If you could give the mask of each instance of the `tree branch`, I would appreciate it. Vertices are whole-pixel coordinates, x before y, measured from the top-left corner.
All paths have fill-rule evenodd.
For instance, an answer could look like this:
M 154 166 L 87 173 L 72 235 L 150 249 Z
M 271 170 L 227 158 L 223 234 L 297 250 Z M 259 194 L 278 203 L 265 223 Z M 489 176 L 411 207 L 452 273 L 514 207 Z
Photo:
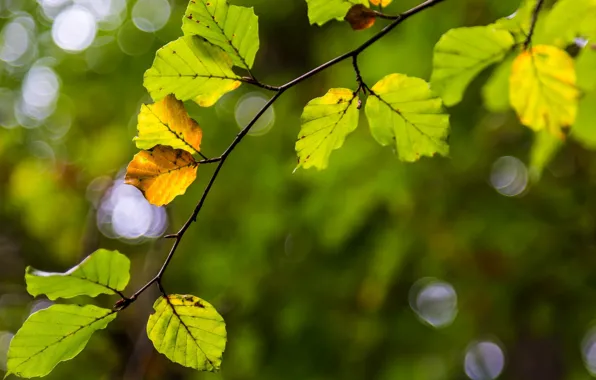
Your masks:
M 351 51 L 339 56 L 296 78 L 279 87 L 266 85 L 258 81 L 253 77 L 242 77 L 241 81 L 255 85 L 275 92 L 271 99 L 266 103 L 254 117 L 237 135 L 220 157 L 202 160 L 198 163 L 210 163 L 217 162 L 216 168 L 203 192 L 201 197 L 191 215 L 177 233 L 164 236 L 175 240 L 161 268 L 156 275 L 129 298 L 124 297 L 114 305 L 114 310 L 119 311 L 128 307 L 148 288 L 156 282 L 162 294 L 166 294 L 161 282 L 162 278 L 170 263 L 184 235 L 192 223 L 195 222 L 214 183 L 227 158 L 260 118 L 284 92 L 305 80 L 351 57 L 360 87 L 366 86 L 362 81 L 357 64 L 358 55 L 379 40 L 406 19 L 445 0 L 427 0 L 419 5 L 397 16 L 390 16 L 393 21 L 364 43 Z

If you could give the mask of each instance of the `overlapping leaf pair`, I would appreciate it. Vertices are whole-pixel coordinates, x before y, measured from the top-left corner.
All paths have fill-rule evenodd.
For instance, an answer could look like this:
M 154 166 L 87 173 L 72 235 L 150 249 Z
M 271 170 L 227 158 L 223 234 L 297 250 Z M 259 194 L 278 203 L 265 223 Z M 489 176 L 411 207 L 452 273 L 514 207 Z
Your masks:
M 495 71 L 483 89 L 485 104 L 488 109 L 495 112 L 501 112 L 513 107 L 522 123 L 537 132 L 536 141 L 531 155 L 533 174 L 537 177 L 561 144 L 564 135 L 563 128 L 574 126 L 570 135 L 588 145 L 596 146 L 596 130 L 586 122 L 596 116 L 592 116 L 596 98 L 590 92 L 596 83 L 594 68 L 596 54 L 593 49 L 584 47 L 575 61 L 564 49 L 579 37 L 588 39 L 596 37 L 596 28 L 592 22 L 596 13 L 596 0 L 559 0 L 550 11 L 543 11 L 539 16 L 531 41 L 526 41 L 530 30 L 536 1 L 524 1 L 517 12 L 511 17 L 499 20 L 489 26 L 453 29 L 444 34 L 435 46 L 431 84 L 449 107 L 461 101 L 466 88 L 479 73 L 492 64 L 504 61 Z M 580 103 L 581 90 L 586 91 L 587 95 Z
M 212 106 L 226 93 L 240 87 L 241 77 L 232 70 L 233 65 L 245 70 L 251 70 L 259 47 L 258 28 L 258 19 L 252 8 L 230 5 L 224 0 L 191 0 L 184 15 L 182 24 L 183 36 L 169 43 L 157 51 L 152 67 L 145 72 L 144 85 L 155 102 L 151 105 L 143 105 L 138 120 L 139 135 L 135 139 L 137 147 L 145 150 L 138 153 L 128 167 L 125 181 L 141 190 L 150 203 L 160 206 L 167 204 L 178 195 L 183 194 L 196 177 L 198 162 L 192 155 L 199 156 L 202 132 L 198 124 L 189 117 L 184 107 L 183 101 L 191 100 L 204 107 Z
M 446 140 L 449 134 L 449 117 L 444 111 L 441 99 L 432 92 L 428 83 L 421 79 L 399 74 L 391 74 L 382 79 L 371 88 L 365 109 L 372 135 L 383 146 L 392 146 L 397 150 L 398 156 L 401 160 L 410 162 L 418 160 L 421 156 L 432 156 L 437 153 L 447 156 L 449 149 Z M 325 96 L 313 100 L 307 104 L 302 115 L 302 125 L 296 144 L 296 149 L 298 156 L 298 167 L 325 169 L 332 151 L 341 147 L 347 135 L 357 128 L 359 116 L 359 101 L 358 94 L 348 89 L 331 89 Z
M 48 375 L 59 362 L 72 359 L 84 349 L 94 332 L 103 329 L 116 318 L 118 309 L 107 309 L 92 305 L 54 304 L 47 308 L 32 313 L 11 341 L 7 357 L 7 373 L 27 378 Z M 213 371 L 219 368 L 226 343 L 225 322 L 210 304 L 196 297 L 187 295 L 170 295 L 166 298 L 162 296 L 154 304 L 155 313 L 150 316 L 147 326 L 148 335 L 158 351 L 177 363 L 201 370 Z M 52 273 L 39 271 L 28 267 L 26 271 L 27 291 L 34 296 L 45 294 L 50 300 L 65 299 L 81 296 L 95 297 L 101 294 L 120 295 L 129 281 L 130 260 L 117 251 L 100 249 L 90 255 L 78 265 L 64 273 Z

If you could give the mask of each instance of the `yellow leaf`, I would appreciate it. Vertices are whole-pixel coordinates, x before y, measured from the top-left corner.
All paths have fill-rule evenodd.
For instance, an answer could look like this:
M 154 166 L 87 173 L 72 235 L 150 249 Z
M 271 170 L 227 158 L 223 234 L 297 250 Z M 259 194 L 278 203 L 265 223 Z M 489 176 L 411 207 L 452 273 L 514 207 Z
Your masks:
M 182 149 L 192 153 L 197 153 L 200 149 L 200 145 L 202 137 L 202 132 L 198 124 L 194 120 L 190 118 L 184 107 L 183 103 L 175 98 L 174 95 L 169 95 L 154 104 L 146 105 L 142 105 L 140 113 L 138 117 L 138 136 L 134 138 L 137 148 L 142 149 L 150 149 L 157 145 L 165 145 L 170 146 L 176 149 Z
M 577 112 L 579 91 L 576 86 L 576 76 L 573 59 L 564 51 L 554 46 L 539 45 L 529 50 L 522 52 L 513 63 L 509 89 L 511 105 L 516 111 L 522 123 L 536 131 L 545 130 L 554 135 L 563 138 L 561 128 L 568 127 L 574 123 Z
M 353 30 L 361 30 L 369 28 L 373 26 L 376 20 L 376 14 L 371 10 L 365 6 L 361 4 L 356 5 L 352 6 L 345 17 L 345 21 L 349 22 Z
M 370 0 L 370 3 L 374 5 L 382 5 L 380 6 L 385 7 L 389 5 L 392 1 L 393 0 Z
M 135 186 L 142 191 L 146 199 L 151 203 L 157 206 L 161 206 L 169 203 L 178 195 L 184 194 L 188 186 L 195 180 L 198 163 L 193 158 L 191 154 L 186 151 L 180 149 L 176 149 L 166 146 L 158 145 L 152 149 L 142 151 L 135 155 L 133 159 L 128 166 L 125 178 L 125 183 Z

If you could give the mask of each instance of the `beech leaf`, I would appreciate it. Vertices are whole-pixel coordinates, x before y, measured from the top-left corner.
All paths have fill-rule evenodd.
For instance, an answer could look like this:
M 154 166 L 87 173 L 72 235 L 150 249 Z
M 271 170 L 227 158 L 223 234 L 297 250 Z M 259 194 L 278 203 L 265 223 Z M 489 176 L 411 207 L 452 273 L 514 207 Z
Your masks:
M 174 94 L 177 99 L 184 101 L 193 100 L 201 106 L 206 107 L 212 106 L 222 96 L 240 86 L 239 76 L 232 71 L 232 60 L 221 48 L 212 45 L 200 37 L 196 36 L 183 36 L 169 43 L 158 50 L 152 67 L 144 73 L 144 84 L 154 101 L 158 101 L 170 94 Z
M 514 39 L 508 31 L 498 29 L 492 26 L 460 28 L 450 30 L 441 37 L 434 49 L 431 83 L 433 88 L 443 99 L 446 105 L 451 106 L 460 102 L 467 86 L 479 73 L 491 64 L 501 61 L 514 44 Z
M 231 5 L 225 0 L 194 0 L 189 3 L 183 21 L 182 29 L 185 35 L 199 35 L 211 43 L 223 49 L 232 59 L 235 65 L 245 69 L 252 68 L 256 54 L 259 48 L 258 19 L 252 8 Z
M 202 131 L 197 122 L 190 118 L 182 102 L 178 100 L 172 95 L 168 95 L 161 100 L 153 104 L 146 105 L 142 105 L 138 118 L 138 136 L 134 138 L 137 148 L 142 149 L 150 149 L 157 145 L 165 145 L 170 146 L 176 149 L 182 149 L 192 153 L 197 153 L 200 149 L 200 145 L 202 138 Z
M 169 295 L 157 299 L 153 306 L 155 312 L 149 318 L 147 325 L 147 334 L 157 350 L 176 363 L 202 371 L 209 371 L 214 372 L 220 369 L 223 354 L 227 340 L 227 336 L 224 320 L 211 304 L 195 296 L 189 295 Z
M 34 296 L 45 294 L 51 301 L 60 298 L 70 298 L 82 295 L 94 297 L 100 294 L 115 294 L 125 289 L 130 277 L 130 260 L 124 255 L 116 251 L 111 251 L 104 249 L 98 249 L 86 258 L 78 265 L 63 273 L 55 273 L 39 271 L 27 266 L 25 278 L 27 285 L 27 291 Z
M 184 150 L 174 148 L 167 146 L 158 145 L 152 149 L 142 151 L 135 155 L 133 159 L 128 166 L 125 178 L 125 183 L 135 186 L 142 192 L 147 200 L 153 205 L 160 206 L 170 203 L 176 196 L 184 194 L 187 188 L 195 180 L 198 163 L 194 159 L 191 154 Z
M 53 305 L 48 308 L 32 313 L 15 335 L 10 344 L 7 357 L 7 373 L 27 378 L 44 376 L 51 372 L 56 365 L 62 361 L 70 360 L 80 353 L 85 347 L 90 338 L 95 331 L 105 328 L 117 315 L 114 311 L 90 305 L 83 306 L 71 305 Z
M 536 131 L 545 130 L 558 137 L 563 138 L 561 128 L 571 126 L 574 122 L 576 117 L 579 92 L 576 86 L 576 76 L 573 59 L 564 51 L 556 47 L 547 45 L 539 45 L 521 53 L 514 61 L 510 79 L 510 101 L 512 106 L 516 111 L 522 123 Z
M 390 74 L 382 79 L 372 87 L 372 93 L 367 100 L 366 113 L 373 137 L 383 146 L 390 145 L 396 148 L 400 160 L 411 162 L 416 161 L 422 156 L 432 156 L 436 153 L 446 156 L 450 150 L 446 140 L 449 134 L 449 116 L 445 113 L 441 99 L 432 92 L 428 83 L 421 79 L 407 76 L 402 74 Z
M 376 13 L 365 6 L 361 4 L 356 5 L 352 6 L 345 17 L 345 20 L 350 23 L 352 29 L 357 30 L 361 30 L 369 28 L 375 24 L 376 18 Z
M 296 144 L 296 149 L 298 156 L 298 167 L 308 168 L 314 166 L 320 170 L 327 167 L 329 158 L 333 150 L 338 149 L 342 146 L 347 135 L 356 129 L 358 122 L 358 98 L 354 92 L 348 89 L 340 88 L 329 90 L 325 96 L 311 100 L 306 106 L 301 117 L 302 124 Z

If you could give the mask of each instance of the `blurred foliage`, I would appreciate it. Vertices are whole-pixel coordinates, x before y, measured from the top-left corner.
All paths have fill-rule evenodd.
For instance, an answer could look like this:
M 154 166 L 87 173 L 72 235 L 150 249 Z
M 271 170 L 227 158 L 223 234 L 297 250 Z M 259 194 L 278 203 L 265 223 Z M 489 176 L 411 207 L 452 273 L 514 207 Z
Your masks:
M 500 164 L 499 158 L 512 155 L 528 165 L 534 133 L 519 124 L 513 112 L 488 113 L 480 97 L 488 91 L 508 95 L 503 89 L 481 90 L 493 68 L 473 80 L 461 103 L 451 109 L 450 158 L 424 159 L 415 164 L 400 163 L 389 149 L 380 149 L 367 128 L 358 128 L 332 156 L 327 171 L 304 170 L 291 174 L 297 162 L 293 148 L 304 104 L 333 87 L 353 87 L 352 65 L 347 61 L 285 93 L 274 106 L 275 125 L 266 133 L 245 139 L 228 160 L 196 224 L 191 227 L 163 281 L 168 292 L 197 294 L 216 307 L 226 321 L 229 339 L 220 374 L 212 375 L 180 367 L 154 351 L 144 328 L 158 292 L 148 293 L 90 341 L 86 350 L 75 360 L 58 366 L 48 378 L 129 379 L 463 379 L 466 348 L 474 341 L 488 339 L 500 343 L 507 359 L 503 379 L 587 379 L 590 375 L 583 362 L 593 342 L 586 337 L 596 318 L 596 234 L 596 156 L 569 138 L 537 182 L 529 182 L 515 198 L 502 190 L 519 179 L 498 179 Z M 181 35 L 180 24 L 187 1 L 171 1 L 171 15 L 164 27 L 152 33 L 139 30 L 132 21 L 134 2 L 130 1 L 120 27 L 98 31 L 93 44 L 80 54 L 66 53 L 52 42 L 51 25 L 38 4 L 30 0 L 0 0 L 1 44 L 7 40 L 6 26 L 17 19 L 29 36 L 29 48 L 16 65 L 0 62 L 0 193 L 0 354 L 30 311 L 49 305 L 26 295 L 23 277 L 26 265 L 62 273 L 99 247 L 121 251 L 132 259 L 132 277 L 127 294 L 150 279 L 162 263 L 170 243 L 150 238 L 117 239 L 97 223 L 113 180 L 121 181 L 122 171 L 136 150 L 133 141 L 138 110 L 151 100 L 141 84 L 158 48 Z M 364 42 L 381 27 L 380 19 L 374 27 L 357 33 L 345 22 L 310 27 L 304 0 L 286 0 L 281 7 L 264 0 L 237 0 L 234 4 L 254 6 L 259 19 L 261 48 L 252 72 L 265 83 L 280 84 Z M 519 1 L 449 0 L 406 21 L 358 58 L 363 77 L 370 84 L 393 72 L 429 79 L 434 45 L 449 28 L 488 24 L 515 11 Z M 212 109 L 186 105 L 203 130 L 202 152 L 211 157 L 220 153 L 237 133 L 236 104 L 257 91 L 246 85 L 222 98 Z M 437 329 L 421 321 L 411 307 L 415 283 L 431 276 L 451 284 L 458 295 L 457 314 L 452 324 Z M 20 100 L 33 66 L 52 69 L 60 89 L 51 113 L 41 121 L 13 113 L 13 102 Z M 197 182 L 167 208 L 169 231 L 174 232 L 189 216 L 213 167 L 200 166 Z M 579 107 L 584 134 L 596 123 L 594 107 Z M 396 13 L 418 4 L 416 0 L 393 1 L 386 11 Z M 97 305 L 110 308 L 114 297 L 100 296 Z M 593 92 L 582 98 L 582 102 L 594 102 Z

